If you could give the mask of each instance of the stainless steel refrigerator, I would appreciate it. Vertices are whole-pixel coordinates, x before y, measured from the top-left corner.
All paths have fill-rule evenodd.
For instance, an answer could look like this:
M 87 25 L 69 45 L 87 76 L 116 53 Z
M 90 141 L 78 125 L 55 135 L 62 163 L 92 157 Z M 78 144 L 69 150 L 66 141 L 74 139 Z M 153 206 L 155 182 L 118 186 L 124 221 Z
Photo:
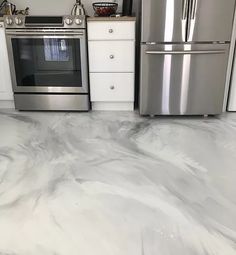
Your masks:
M 140 102 L 140 111 L 141 115 L 214 115 L 222 113 L 223 107 L 226 74 L 235 7 L 235 0 L 142 0 L 141 39 Z

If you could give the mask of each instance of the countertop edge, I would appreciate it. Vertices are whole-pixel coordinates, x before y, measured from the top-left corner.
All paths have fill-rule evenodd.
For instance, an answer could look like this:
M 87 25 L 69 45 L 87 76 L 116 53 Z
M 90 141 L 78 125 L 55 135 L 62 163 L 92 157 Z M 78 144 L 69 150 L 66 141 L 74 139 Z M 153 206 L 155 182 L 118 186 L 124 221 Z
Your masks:
M 123 16 L 121 17 L 89 17 L 88 16 L 87 21 L 136 21 L 136 17 Z

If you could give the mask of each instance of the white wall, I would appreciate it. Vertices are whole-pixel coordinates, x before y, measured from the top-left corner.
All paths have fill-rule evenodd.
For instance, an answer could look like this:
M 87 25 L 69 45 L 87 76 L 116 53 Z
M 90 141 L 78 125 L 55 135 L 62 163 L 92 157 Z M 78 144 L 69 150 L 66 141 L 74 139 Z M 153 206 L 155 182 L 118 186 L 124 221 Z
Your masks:
M 31 8 L 30 9 L 30 15 L 65 15 L 70 14 L 72 8 L 75 2 L 75 0 L 13 0 L 10 2 L 12 2 L 17 5 L 17 9 L 24 9 L 27 7 Z M 92 6 L 93 1 L 94 2 L 98 2 L 100 1 L 88 0 L 82 0 L 88 15 L 93 15 L 94 13 Z M 122 0 L 111 0 L 110 1 L 114 2 L 118 2 L 119 3 L 121 9 Z M 109 1 L 109 0 L 105 0 L 105 1 Z

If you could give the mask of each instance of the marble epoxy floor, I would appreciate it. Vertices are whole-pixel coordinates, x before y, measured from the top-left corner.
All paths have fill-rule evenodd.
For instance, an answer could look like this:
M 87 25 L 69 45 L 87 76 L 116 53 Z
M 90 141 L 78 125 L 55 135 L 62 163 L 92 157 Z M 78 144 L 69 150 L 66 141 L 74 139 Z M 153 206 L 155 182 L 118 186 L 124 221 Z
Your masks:
M 142 118 L 134 113 L 52 113 L 0 111 L 0 255 L 215 255 L 236 255 L 236 114 L 227 114 L 219 118 L 160 118 L 154 119 Z

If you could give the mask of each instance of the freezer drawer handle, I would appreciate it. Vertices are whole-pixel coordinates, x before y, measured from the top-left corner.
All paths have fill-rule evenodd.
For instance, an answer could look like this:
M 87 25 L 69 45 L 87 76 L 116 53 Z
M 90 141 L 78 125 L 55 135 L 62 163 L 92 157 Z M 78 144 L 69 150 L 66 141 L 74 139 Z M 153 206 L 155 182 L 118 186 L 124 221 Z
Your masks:
M 155 55 L 180 55 L 197 54 L 223 54 L 227 53 L 223 50 L 216 50 L 210 51 L 204 50 L 202 51 L 146 51 L 146 54 Z

